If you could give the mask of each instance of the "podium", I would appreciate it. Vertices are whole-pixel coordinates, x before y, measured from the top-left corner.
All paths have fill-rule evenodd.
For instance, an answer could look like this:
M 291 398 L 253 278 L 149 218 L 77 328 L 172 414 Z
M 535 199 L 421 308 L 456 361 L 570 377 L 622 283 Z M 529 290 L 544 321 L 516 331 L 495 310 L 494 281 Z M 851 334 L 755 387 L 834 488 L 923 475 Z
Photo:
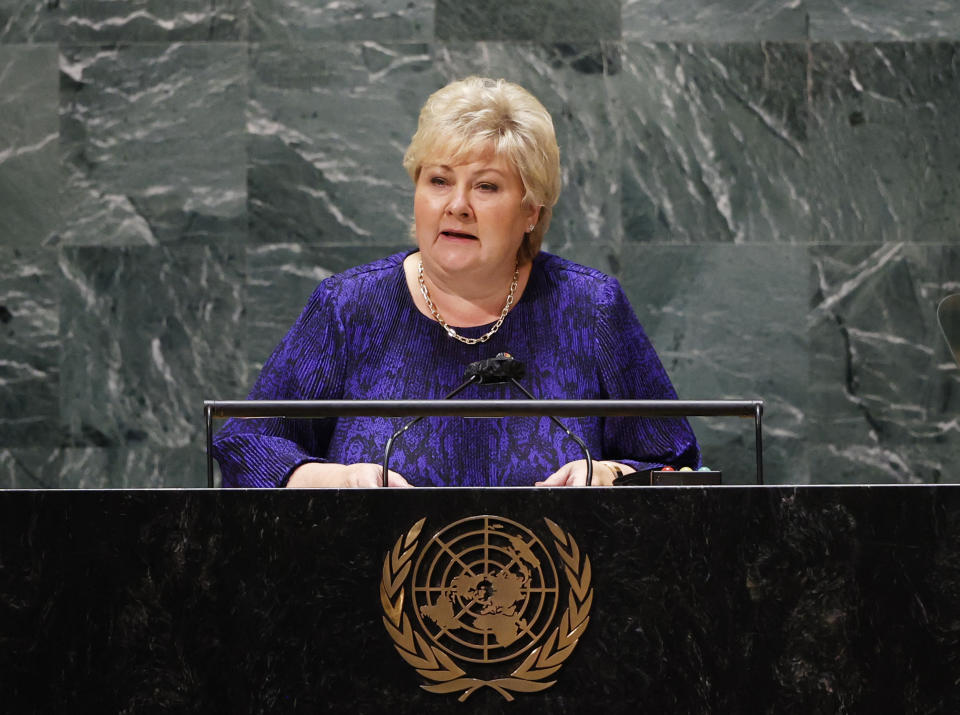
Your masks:
M 23 491 L 0 492 L 0 690 L 6 712 L 425 712 L 894 712 L 956 712 L 960 703 L 960 486 L 815 487 L 647 487 L 550 489 Z M 453 636 L 498 658 L 514 643 L 519 653 L 513 661 L 475 662 L 448 656 L 465 674 L 453 677 L 444 660 L 413 666 L 390 623 L 415 647 L 457 653 Z M 486 539 L 498 565 L 484 573 L 476 541 Z M 469 679 L 483 681 L 469 693 L 463 682 L 445 694 L 424 689 Z M 538 647 L 548 658 L 513 676 Z M 548 686 L 531 693 L 513 680 Z M 402 590 L 401 618 L 390 621 Z M 521 578 L 520 586 L 504 582 L 510 571 Z M 489 582 L 460 578 L 471 570 Z

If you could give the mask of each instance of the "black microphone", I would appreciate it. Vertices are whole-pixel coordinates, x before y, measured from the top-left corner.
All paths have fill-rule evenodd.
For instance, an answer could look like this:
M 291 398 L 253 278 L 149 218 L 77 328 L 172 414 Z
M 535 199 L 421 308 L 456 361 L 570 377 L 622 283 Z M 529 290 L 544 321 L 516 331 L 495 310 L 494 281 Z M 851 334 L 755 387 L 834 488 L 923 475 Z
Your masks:
M 525 376 L 525 368 L 524 364 L 507 353 L 501 352 L 496 357 L 471 363 L 465 371 L 465 378 L 476 377 L 480 384 L 499 384 L 521 379 Z
M 526 372 L 524 363 L 512 357 L 509 353 L 500 352 L 495 357 L 471 363 L 465 371 L 465 381 L 442 399 L 450 399 L 472 384 L 498 384 L 509 383 L 514 385 L 529 399 L 537 398 L 517 381 L 523 378 Z M 395 440 L 425 417 L 419 416 L 408 421 L 389 438 L 386 445 L 382 470 L 382 486 L 388 486 L 389 460 Z M 549 415 L 550 419 L 566 433 L 583 451 L 587 463 L 586 486 L 591 486 L 593 472 L 592 459 L 588 448 L 584 442 L 553 415 Z

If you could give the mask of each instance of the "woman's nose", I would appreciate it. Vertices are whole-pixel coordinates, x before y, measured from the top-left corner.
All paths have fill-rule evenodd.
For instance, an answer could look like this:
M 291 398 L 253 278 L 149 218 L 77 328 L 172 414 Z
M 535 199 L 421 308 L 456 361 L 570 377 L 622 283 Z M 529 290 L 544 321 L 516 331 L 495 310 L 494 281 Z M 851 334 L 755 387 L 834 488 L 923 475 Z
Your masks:
M 468 198 L 463 190 L 456 190 L 451 196 L 447 208 L 447 212 L 451 215 L 457 216 L 463 218 L 467 218 L 471 215 L 472 211 Z

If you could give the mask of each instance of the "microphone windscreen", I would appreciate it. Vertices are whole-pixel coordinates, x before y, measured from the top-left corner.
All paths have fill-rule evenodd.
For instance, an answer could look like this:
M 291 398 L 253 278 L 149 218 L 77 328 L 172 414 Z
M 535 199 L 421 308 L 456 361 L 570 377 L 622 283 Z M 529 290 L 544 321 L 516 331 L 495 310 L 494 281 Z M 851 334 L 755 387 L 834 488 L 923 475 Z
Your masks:
M 509 382 L 514 379 L 519 380 L 525 376 L 525 366 L 521 361 L 517 360 L 507 353 L 499 353 L 496 357 L 470 363 L 465 372 L 465 379 L 477 378 L 480 384 L 493 384 Z

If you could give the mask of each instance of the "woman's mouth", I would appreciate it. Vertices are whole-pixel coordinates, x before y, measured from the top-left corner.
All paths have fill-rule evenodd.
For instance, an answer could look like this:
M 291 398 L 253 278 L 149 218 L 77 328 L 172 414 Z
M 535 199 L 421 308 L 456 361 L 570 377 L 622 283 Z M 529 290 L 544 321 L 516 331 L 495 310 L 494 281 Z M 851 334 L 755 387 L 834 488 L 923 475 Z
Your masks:
M 451 231 L 441 231 L 441 235 L 448 238 L 464 240 L 477 240 L 477 236 L 469 233 L 455 231 Z

